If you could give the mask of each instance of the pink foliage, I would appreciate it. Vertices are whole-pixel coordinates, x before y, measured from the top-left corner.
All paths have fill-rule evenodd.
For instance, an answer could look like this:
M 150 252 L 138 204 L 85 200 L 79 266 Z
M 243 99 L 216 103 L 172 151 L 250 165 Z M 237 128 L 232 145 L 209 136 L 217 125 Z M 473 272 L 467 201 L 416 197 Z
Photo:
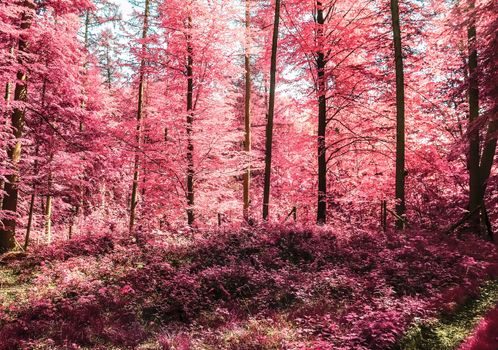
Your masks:
M 485 315 L 484 319 L 479 323 L 476 329 L 472 335 L 460 346 L 459 350 L 492 350 L 496 349 L 498 342 L 498 306 Z
M 49 340 L 60 346 L 76 343 L 82 346 L 99 345 L 102 341 L 123 346 L 134 346 L 143 341 L 161 325 L 170 325 L 180 330 L 177 337 L 158 338 L 164 349 L 187 341 L 181 334 L 187 326 L 197 324 L 206 311 L 224 309 L 229 311 L 217 321 L 209 321 L 210 327 L 226 327 L 230 320 L 244 319 L 248 314 L 269 317 L 276 312 L 287 310 L 300 330 L 300 339 L 319 339 L 330 346 L 347 349 L 388 349 L 394 345 L 415 317 L 422 319 L 462 301 L 463 293 L 457 286 L 476 286 L 489 277 L 489 267 L 496 267 L 498 254 L 494 246 L 473 239 L 459 240 L 443 236 L 418 232 L 380 237 L 367 234 L 357 234 L 342 238 L 324 231 L 275 228 L 236 232 L 217 232 L 197 237 L 189 244 L 171 243 L 146 235 L 134 242 L 129 239 L 114 239 L 106 235 L 82 236 L 74 246 L 64 243 L 31 254 L 17 266 L 22 276 L 34 284 L 29 293 L 29 301 L 2 311 L 0 335 L 9 342 L 2 344 L 4 349 L 23 344 L 38 344 Z M 33 266 L 33 262 L 38 262 L 33 275 L 24 266 Z

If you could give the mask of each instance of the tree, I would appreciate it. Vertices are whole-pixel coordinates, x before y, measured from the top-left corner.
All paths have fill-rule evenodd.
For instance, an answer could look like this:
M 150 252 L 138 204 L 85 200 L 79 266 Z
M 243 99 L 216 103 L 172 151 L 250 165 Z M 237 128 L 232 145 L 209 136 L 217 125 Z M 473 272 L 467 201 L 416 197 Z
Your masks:
M 481 95 L 486 107 L 484 115 L 487 120 L 487 129 L 480 163 L 481 199 L 484 202 L 485 197 L 496 152 L 498 127 L 498 87 L 493 81 L 498 69 L 498 5 L 492 1 L 483 4 L 480 10 L 481 18 L 484 23 L 482 35 L 483 39 L 483 48 L 481 52 L 482 61 L 481 77 L 482 93 Z
M 245 25 L 246 29 L 245 38 L 245 53 L 244 57 L 245 73 L 245 88 L 244 111 L 244 126 L 245 132 L 244 147 L 244 151 L 250 156 L 252 146 L 251 137 L 251 66 L 250 57 L 251 53 L 250 49 L 251 41 L 251 0 L 246 0 L 245 19 Z M 250 217 L 250 194 L 251 172 L 251 166 L 248 165 L 244 175 L 243 184 L 243 215 L 245 220 L 248 221 Z
M 399 5 L 398 0 L 391 0 L 391 10 L 393 38 L 395 65 L 396 79 L 396 182 L 395 189 L 396 205 L 396 215 L 397 213 L 396 226 L 397 229 L 404 229 L 404 217 L 406 209 L 405 200 L 405 178 L 406 174 L 405 165 L 405 96 L 403 58 L 401 34 L 399 10 Z
M 194 174 L 195 176 L 193 155 L 194 151 L 194 147 L 192 139 L 194 115 L 193 94 L 194 85 L 193 80 L 193 57 L 192 36 L 191 32 L 192 26 L 192 18 L 189 14 L 187 21 L 186 37 L 187 51 L 187 96 L 186 101 L 187 121 L 186 125 L 187 137 L 187 209 L 188 225 L 191 226 L 194 222 L 195 217 L 193 208 L 195 204 L 194 187 Z
M 318 193 L 317 216 L 317 222 L 320 226 L 326 223 L 327 213 L 327 175 L 326 152 L 326 131 L 327 117 L 325 69 L 327 62 L 323 51 L 325 38 L 323 26 L 325 22 L 323 6 L 321 1 L 317 1 L 316 6 L 316 20 L 317 26 L 316 35 L 316 39 L 318 51 L 316 60 L 317 78 L 318 108 L 318 132 L 317 136 L 318 144 Z
M 264 189 L 263 198 L 263 220 L 268 220 L 269 213 L 270 197 L 271 174 L 272 160 L 273 132 L 273 125 L 275 109 L 276 80 L 277 68 L 277 54 L 280 16 L 280 0 L 275 0 L 274 21 L 273 25 L 272 48 L 270 74 L 270 85 L 266 131 L 265 163 Z
M 470 19 L 468 29 L 468 83 L 469 127 L 468 133 L 469 141 L 468 161 L 469 177 L 469 210 L 471 214 L 471 225 L 477 232 L 479 229 L 479 208 L 482 202 L 480 172 L 479 166 L 480 158 L 480 142 L 479 129 L 475 124 L 479 116 L 479 101 L 478 68 L 475 15 L 475 2 L 471 0 L 469 4 Z
M 18 184 L 19 178 L 17 166 L 21 158 L 21 138 L 23 135 L 24 121 L 26 113 L 26 106 L 22 104 L 27 103 L 27 72 L 25 67 L 23 67 L 29 43 L 29 40 L 27 32 L 31 26 L 35 7 L 34 3 L 29 0 L 25 0 L 23 4 L 23 9 L 21 13 L 20 26 L 21 33 L 18 42 L 18 48 L 17 61 L 19 65 L 19 69 L 17 73 L 17 80 L 15 86 L 14 97 L 14 101 L 18 103 L 14 108 L 11 117 L 11 125 L 15 142 L 8 146 L 7 154 L 13 168 L 11 174 L 7 176 L 7 181 L 4 188 L 5 196 L 2 205 L 2 210 L 10 212 L 11 217 L 4 220 L 3 226 L 0 230 L 0 251 L 4 251 L 9 250 L 15 247 L 16 220 L 18 201 Z
M 129 228 L 129 232 L 133 233 L 134 229 L 137 201 L 139 181 L 140 154 L 141 150 L 142 136 L 143 110 L 144 106 L 145 74 L 145 64 L 146 66 L 145 56 L 147 48 L 146 42 L 148 34 L 149 26 L 150 0 L 145 0 L 142 31 L 142 44 L 138 83 L 138 101 L 136 121 L 136 146 L 137 150 L 135 152 L 133 172 L 133 178 L 130 205 Z

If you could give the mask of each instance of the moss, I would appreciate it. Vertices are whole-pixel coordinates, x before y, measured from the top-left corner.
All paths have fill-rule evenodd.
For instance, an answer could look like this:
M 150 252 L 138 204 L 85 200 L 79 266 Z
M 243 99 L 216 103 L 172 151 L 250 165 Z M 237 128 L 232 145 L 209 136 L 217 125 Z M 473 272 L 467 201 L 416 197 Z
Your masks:
M 10 269 L 0 268 L 0 289 L 6 287 L 15 285 L 17 282 L 17 277 L 13 270 Z
M 468 337 L 487 311 L 496 305 L 498 301 L 498 279 L 487 283 L 482 287 L 478 298 L 471 300 L 457 308 L 455 312 L 449 315 L 441 316 L 440 319 L 413 325 L 399 345 L 397 349 L 410 350 L 451 350 L 455 349 Z
M 0 268 L 0 304 L 2 307 L 4 309 L 14 302 L 18 304 L 26 300 L 27 296 L 27 292 L 29 285 L 23 283 L 19 283 L 18 275 L 14 270 L 5 268 Z

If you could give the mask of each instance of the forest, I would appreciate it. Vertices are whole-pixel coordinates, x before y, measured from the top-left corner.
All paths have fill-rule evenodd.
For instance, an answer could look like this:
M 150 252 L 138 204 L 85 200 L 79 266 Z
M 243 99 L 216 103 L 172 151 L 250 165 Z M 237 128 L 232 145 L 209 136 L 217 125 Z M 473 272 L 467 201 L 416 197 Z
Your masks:
M 498 164 L 495 156 L 498 136 L 498 1 L 492 0 L 0 0 L 0 350 L 138 349 L 143 350 L 498 350 Z

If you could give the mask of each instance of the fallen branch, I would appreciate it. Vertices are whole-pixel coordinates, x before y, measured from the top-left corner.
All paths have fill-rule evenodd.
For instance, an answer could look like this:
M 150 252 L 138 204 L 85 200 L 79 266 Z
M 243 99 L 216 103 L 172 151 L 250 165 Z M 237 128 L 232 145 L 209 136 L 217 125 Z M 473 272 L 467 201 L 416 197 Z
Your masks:
M 460 226 L 468 220 L 481 209 L 481 205 L 478 205 L 472 212 L 468 212 L 464 217 L 454 224 L 443 233 L 447 234 L 451 234 L 454 230 Z
M 409 227 L 409 225 L 406 219 L 400 216 L 393 211 L 389 209 L 386 207 L 385 209 L 397 219 L 402 221 L 406 227 Z

